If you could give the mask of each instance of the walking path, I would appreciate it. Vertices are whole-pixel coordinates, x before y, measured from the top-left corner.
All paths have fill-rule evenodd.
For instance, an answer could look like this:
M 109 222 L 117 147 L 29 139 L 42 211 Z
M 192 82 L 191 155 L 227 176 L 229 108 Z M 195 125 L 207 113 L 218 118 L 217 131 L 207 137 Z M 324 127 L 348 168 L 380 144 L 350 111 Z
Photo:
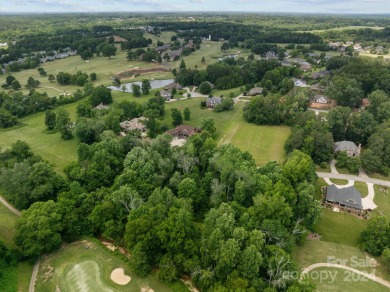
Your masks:
M 38 259 L 35 264 L 33 270 L 32 276 L 30 282 L 29 288 L 29 292 L 34 292 L 35 290 L 35 284 L 37 275 L 39 268 L 39 259 Z M 1 203 L 5 206 L 12 212 L 18 216 L 20 216 L 21 213 L 7 202 L 5 199 L 0 196 L 0 203 Z
M 5 199 L 0 196 L 0 202 L 5 206 L 12 212 L 18 216 L 20 216 L 20 211 L 19 211 L 9 204 Z
M 367 278 L 383 285 L 389 288 L 390 288 L 390 282 L 387 281 L 373 274 L 370 274 L 366 272 L 363 272 L 359 270 L 346 266 L 337 264 L 325 263 L 316 263 L 318 264 L 309 265 L 311 266 L 307 267 L 302 271 L 301 278 L 306 274 L 312 270 L 316 268 L 323 267 L 334 268 L 338 268 L 350 271 L 354 273 L 358 274 Z

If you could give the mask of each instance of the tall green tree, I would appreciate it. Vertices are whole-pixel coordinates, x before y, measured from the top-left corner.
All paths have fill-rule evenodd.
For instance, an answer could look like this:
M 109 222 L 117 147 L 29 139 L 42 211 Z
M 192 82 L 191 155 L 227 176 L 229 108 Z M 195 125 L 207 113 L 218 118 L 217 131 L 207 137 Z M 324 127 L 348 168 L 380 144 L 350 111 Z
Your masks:
M 20 219 L 17 221 L 16 228 L 15 242 L 21 249 L 26 256 L 35 258 L 45 253 L 51 252 L 57 249 L 61 246 L 62 239 L 61 238 L 61 232 L 63 228 L 61 222 L 61 212 L 56 202 L 50 200 L 46 202 L 38 202 L 34 204 L 27 210 L 22 212 Z
M 72 130 L 73 126 L 68 112 L 65 109 L 61 108 L 57 110 L 56 117 L 56 130 L 60 132 L 62 139 L 67 140 L 71 139 L 73 137 Z
M 134 83 L 134 84 L 131 85 L 132 89 L 132 90 L 134 97 L 138 97 L 141 96 L 141 87 L 139 85 Z
M 115 46 L 111 44 L 105 44 L 101 49 L 101 51 L 103 55 L 104 56 L 109 58 L 110 60 L 110 57 L 115 55 L 117 50 Z
M 183 112 L 184 120 L 189 121 L 191 117 L 191 112 L 189 108 L 190 107 L 185 107 L 184 111 Z
M 56 115 L 54 111 L 48 110 L 45 114 L 45 124 L 47 128 L 48 131 L 53 131 L 56 127 Z
M 145 95 L 149 94 L 149 90 L 151 89 L 151 85 L 149 80 L 147 79 L 143 79 L 142 82 L 141 91 L 142 89 L 142 94 Z
M 178 109 L 174 108 L 172 108 L 171 111 L 172 122 L 174 127 L 176 127 L 182 124 L 183 120 L 182 114 Z

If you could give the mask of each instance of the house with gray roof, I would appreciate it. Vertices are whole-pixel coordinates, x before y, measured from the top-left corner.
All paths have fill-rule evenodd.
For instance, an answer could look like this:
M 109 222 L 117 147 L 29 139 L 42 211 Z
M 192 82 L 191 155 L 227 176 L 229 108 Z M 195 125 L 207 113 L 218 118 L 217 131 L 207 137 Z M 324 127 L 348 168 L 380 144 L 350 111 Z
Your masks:
M 165 90 L 161 90 L 160 92 L 160 96 L 166 100 L 166 101 L 170 101 L 171 100 L 173 96 L 171 91 Z
M 255 87 L 251 89 L 250 90 L 248 94 L 251 96 L 261 95 L 263 91 L 263 88 L 261 87 Z
M 213 108 L 217 105 L 221 104 L 222 103 L 222 99 L 219 97 L 209 97 L 208 99 L 207 97 L 206 104 L 207 108 Z
M 354 142 L 348 141 L 341 141 L 339 142 L 335 142 L 334 145 L 334 151 L 335 153 L 340 152 L 346 152 L 349 157 L 353 157 L 361 155 L 360 154 L 360 144 L 358 148 Z
M 363 210 L 361 193 L 352 186 L 345 188 L 338 188 L 334 185 L 332 184 L 327 187 L 326 194 L 326 201 L 330 203 L 335 203 L 340 205 L 344 207 L 347 207 L 359 210 Z

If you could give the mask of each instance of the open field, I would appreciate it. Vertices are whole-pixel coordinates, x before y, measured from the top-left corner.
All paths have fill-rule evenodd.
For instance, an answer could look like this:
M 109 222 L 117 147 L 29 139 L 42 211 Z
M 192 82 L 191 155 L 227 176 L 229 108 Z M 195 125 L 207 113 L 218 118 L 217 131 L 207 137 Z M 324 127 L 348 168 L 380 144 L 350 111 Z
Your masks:
M 243 120 L 242 115 L 235 121 L 236 122 L 231 124 L 228 130 L 220 141 L 220 144 L 232 143 L 244 151 L 251 153 L 256 162 L 256 164 L 260 166 L 265 164 L 270 161 L 275 161 L 278 163 L 283 163 L 286 157 L 284 148 L 284 144 L 290 133 L 290 128 L 285 126 L 261 126 L 253 124 L 250 124 Z
M 366 227 L 367 221 L 359 219 L 351 215 L 352 214 L 334 212 L 331 210 L 324 208 L 323 210 L 323 214 L 319 222 L 315 228 L 315 231 L 322 236 L 321 240 L 340 244 L 352 246 L 356 247 L 358 244 L 360 236 L 360 232 Z
M 293 252 L 293 258 L 297 261 L 299 269 L 302 269 L 316 263 L 327 263 L 328 261 L 339 264 L 343 264 L 347 266 L 352 267 L 358 270 L 365 271 L 370 273 L 375 268 L 375 275 L 386 280 L 390 280 L 390 276 L 387 271 L 385 265 L 382 263 L 380 258 L 375 258 L 355 247 L 329 242 L 321 241 L 305 241 L 302 245 L 297 247 Z M 356 291 L 354 290 L 343 290 L 346 291 Z M 337 261 L 333 260 L 337 258 Z
M 381 284 L 374 281 L 368 279 L 358 274 L 346 270 L 335 268 L 317 268 L 309 272 L 309 278 L 313 279 L 316 286 L 316 291 L 323 292 L 329 291 L 342 292 L 346 291 L 367 292 L 382 292 L 389 291 L 387 287 Z M 370 273 L 372 271 L 369 269 L 366 270 Z
M 258 165 L 263 165 L 270 161 L 284 162 L 285 158 L 284 142 L 288 137 L 290 133 L 290 128 L 283 126 L 260 126 L 247 123 L 242 116 L 242 111 L 244 102 L 240 102 L 235 105 L 233 110 L 219 113 L 209 110 L 200 108 L 200 102 L 203 98 L 195 98 L 166 104 L 165 122 L 172 128 L 172 120 L 170 114 L 170 108 L 176 108 L 182 111 L 185 107 L 189 107 L 191 111 L 191 120 L 183 123 L 194 126 L 199 126 L 201 118 L 206 117 L 212 117 L 215 122 L 217 130 L 215 137 L 219 145 L 230 143 L 238 147 L 243 151 L 247 151 L 251 153 Z
M 0 204 L 0 238 L 5 244 L 8 248 L 16 248 L 16 246 L 13 240 L 13 238 L 15 234 L 15 226 L 18 216 L 9 210 L 1 203 Z
M 5 149 L 9 147 L 18 140 L 21 140 L 27 142 L 35 153 L 42 156 L 46 160 L 54 164 L 56 170 L 61 172 L 64 166 L 70 162 L 76 160 L 76 152 L 78 141 L 76 138 L 66 141 L 62 140 L 59 133 L 49 134 L 45 132 L 45 126 L 44 121 L 46 113 L 42 112 L 20 119 L 23 126 L 0 130 L 1 139 L 0 140 L 0 148 Z M 65 106 L 64 107 L 69 113 L 73 122 L 75 118 L 76 103 Z
M 376 185 L 374 187 L 375 192 L 374 203 L 378 206 L 373 212 L 373 214 L 384 214 L 390 218 L 390 191 L 388 188 L 384 188 L 380 186 Z
M 384 29 L 384 27 L 374 26 L 344 26 L 346 27 L 341 27 L 325 29 L 321 30 L 315 30 L 299 31 L 296 32 L 303 32 L 316 33 L 320 33 L 330 31 L 336 31 L 358 29 L 365 29 L 369 28 L 370 29 L 379 30 Z
M 51 292 L 59 289 L 63 291 L 141 291 L 142 288 L 149 287 L 155 291 L 160 291 L 162 292 L 171 291 L 169 287 L 159 281 L 155 275 L 150 275 L 144 278 L 140 278 L 130 271 L 128 264 L 94 241 L 84 240 L 64 246 L 58 251 L 42 258 L 36 284 L 36 291 L 45 292 Z M 122 286 L 114 283 L 110 278 L 111 271 L 119 267 L 124 268 L 124 273 L 132 278 L 130 283 Z

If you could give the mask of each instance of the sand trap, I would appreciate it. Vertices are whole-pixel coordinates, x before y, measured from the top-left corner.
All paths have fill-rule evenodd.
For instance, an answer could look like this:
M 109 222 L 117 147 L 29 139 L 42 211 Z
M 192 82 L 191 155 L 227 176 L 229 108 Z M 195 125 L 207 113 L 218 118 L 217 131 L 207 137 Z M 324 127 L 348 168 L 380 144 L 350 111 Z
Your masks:
M 124 274 L 124 269 L 122 268 L 118 268 L 114 270 L 113 270 L 111 274 L 111 280 L 117 284 L 122 285 L 126 285 L 131 282 L 131 277 Z
M 154 292 L 154 290 L 148 287 L 143 287 L 141 290 L 141 292 Z

